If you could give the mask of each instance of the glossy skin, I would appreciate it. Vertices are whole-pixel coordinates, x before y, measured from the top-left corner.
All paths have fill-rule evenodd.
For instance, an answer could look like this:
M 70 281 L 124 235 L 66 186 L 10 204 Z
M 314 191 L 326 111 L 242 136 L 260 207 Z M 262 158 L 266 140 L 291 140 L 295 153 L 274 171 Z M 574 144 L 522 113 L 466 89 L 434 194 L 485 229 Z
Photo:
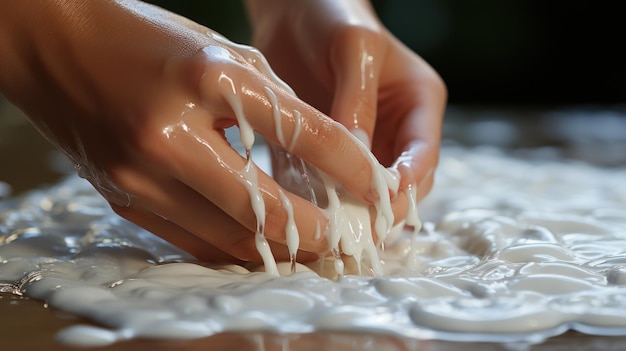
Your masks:
M 232 149 L 224 137 L 224 130 L 238 122 L 232 105 L 224 95 L 225 88 L 233 90 L 251 127 L 269 140 L 277 141 L 272 109 L 264 89 L 271 88 L 280 102 L 283 134 L 289 137 L 294 131 L 294 109 L 302 114 L 302 129 L 292 151 L 336 179 L 358 199 L 370 204 L 378 196 L 372 188 L 370 166 L 361 146 L 353 142 L 346 129 L 313 107 L 283 89 L 236 50 L 215 39 L 207 28 L 154 6 L 136 1 L 33 0 L 29 1 L 4 1 L 0 8 L 0 91 L 23 111 L 39 131 L 61 150 L 75 163 L 80 175 L 89 180 L 119 214 L 206 261 L 261 261 L 253 240 L 257 223 L 239 173 L 246 161 Z M 267 174 L 259 174 L 259 184 L 266 208 L 265 234 L 277 259 L 289 259 L 285 242 L 286 212 L 278 195 L 280 186 Z M 310 260 L 329 249 L 324 239 L 314 239 L 318 225 L 324 230 L 328 222 L 322 211 L 307 201 L 287 192 L 293 205 L 296 224 L 301 235 L 299 260 Z
M 364 131 L 377 159 L 385 166 L 392 166 L 401 172 L 400 190 L 412 184 L 418 185 L 418 199 L 422 198 L 429 192 L 433 182 L 433 172 L 437 164 L 442 122 L 447 98 L 447 90 L 441 78 L 426 62 L 399 42 L 378 20 L 368 1 L 362 0 L 302 0 L 298 1 L 280 0 L 246 0 L 254 30 L 253 45 L 261 50 L 279 76 L 287 82 L 301 98 L 352 130 Z

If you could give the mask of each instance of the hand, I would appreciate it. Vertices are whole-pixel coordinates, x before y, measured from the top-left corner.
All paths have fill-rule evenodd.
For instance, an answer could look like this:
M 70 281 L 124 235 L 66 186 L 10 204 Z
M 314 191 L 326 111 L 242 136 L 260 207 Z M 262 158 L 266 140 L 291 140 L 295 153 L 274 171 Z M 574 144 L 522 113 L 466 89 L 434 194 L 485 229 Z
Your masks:
M 279 142 L 278 133 L 288 140 L 294 139 L 292 152 L 349 186 L 348 190 L 364 201 L 372 195 L 370 165 L 362 148 L 353 141 L 345 128 L 297 98 L 271 77 L 261 56 L 246 48 L 231 45 L 208 29 L 157 7 L 136 1 L 68 1 L 23 1 L 3 2 L 0 7 L 0 91 L 25 112 L 34 125 L 75 163 L 80 175 L 88 180 L 106 198 L 117 213 L 170 241 L 205 261 L 245 260 L 260 261 L 255 245 L 255 230 L 261 225 L 277 259 L 288 259 L 285 234 L 288 216 L 280 195 L 281 188 L 267 174 L 259 173 L 258 183 L 265 206 L 266 221 L 258 225 L 245 184 L 246 159 L 231 148 L 224 136 L 224 129 L 238 124 L 248 144 L 252 128 L 271 141 Z M 284 191 L 293 206 L 295 221 L 301 235 L 299 260 L 314 259 L 329 248 L 325 239 L 315 239 L 316 229 L 326 229 L 327 219 L 317 207 L 302 198 Z M 277 122 L 268 89 L 275 94 L 280 105 Z M 296 122 L 301 122 L 299 137 L 295 137 Z M 360 181 L 347 181 L 358 177 Z
M 441 127 L 447 96 L 445 85 L 435 71 L 423 60 L 407 48 L 385 29 L 376 17 L 369 3 L 364 0 L 248 0 L 247 5 L 254 30 L 253 45 L 261 50 L 277 73 L 295 90 L 299 97 L 346 126 L 364 141 L 383 165 L 395 167 L 401 174 L 400 189 L 405 189 L 411 184 L 418 186 L 417 195 L 419 200 L 429 192 L 433 182 L 433 173 L 438 161 Z M 401 195 L 394 204 L 394 213 L 403 215 L 402 209 L 406 209 L 406 199 Z M 342 185 L 349 186 L 360 179 L 355 178 Z

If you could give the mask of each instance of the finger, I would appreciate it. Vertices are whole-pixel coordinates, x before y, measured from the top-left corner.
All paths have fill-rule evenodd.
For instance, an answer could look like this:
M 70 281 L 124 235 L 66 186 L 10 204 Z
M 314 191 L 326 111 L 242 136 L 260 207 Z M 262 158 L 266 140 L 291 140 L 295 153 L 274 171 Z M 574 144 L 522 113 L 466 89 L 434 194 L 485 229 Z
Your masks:
M 220 223 L 219 232 L 229 233 L 228 241 L 223 243 L 211 243 L 225 250 L 242 236 L 249 236 L 257 230 L 257 218 L 261 223 L 263 232 L 268 239 L 284 244 L 286 240 L 286 230 L 289 214 L 283 204 L 279 194 L 279 186 L 269 175 L 255 168 L 247 171 L 245 159 L 234 150 L 218 131 L 214 130 L 205 122 L 206 115 L 186 116 L 186 122 L 181 125 L 171 126 L 168 139 L 155 141 L 165 144 L 152 146 L 152 162 L 163 166 L 158 172 L 169 174 L 191 189 L 187 190 L 174 187 L 160 199 L 152 200 L 165 205 L 172 204 L 166 211 L 180 216 L 176 223 L 194 223 L 199 218 L 206 218 L 204 222 L 197 223 L 195 229 L 185 228 L 194 233 L 205 231 L 214 223 Z M 285 191 L 285 195 L 293 207 L 293 218 L 300 235 L 300 247 L 306 251 L 321 253 L 328 249 L 324 234 L 328 220 L 321 210 L 307 200 Z M 222 213 L 222 217 L 211 218 L 211 213 Z M 257 205 L 265 207 L 259 212 L 254 212 Z M 178 193 L 186 196 L 166 198 Z M 178 213 L 176 206 L 180 206 L 185 209 Z M 150 194 L 144 191 L 143 197 L 150 198 Z M 155 183 L 154 188 L 164 187 Z M 246 234 L 241 233 L 244 228 Z
M 354 26 L 341 31 L 337 34 L 333 47 L 331 64 L 335 79 L 335 92 L 331 112 L 331 117 L 343 125 L 354 134 L 369 148 L 371 144 L 376 118 L 378 85 L 382 56 L 385 44 L 380 38 L 380 34 L 362 27 Z
M 193 254 L 198 258 L 215 262 L 211 255 L 217 250 L 227 257 L 229 263 L 235 258 L 240 261 L 262 262 L 262 260 L 256 248 L 254 234 L 192 189 L 174 179 L 164 177 L 158 178 L 153 175 L 157 172 L 147 173 L 139 169 L 128 168 L 117 172 L 117 179 L 127 191 L 133 194 L 131 214 L 139 212 L 144 217 L 150 217 L 148 222 L 142 221 L 141 225 L 186 250 L 195 242 L 200 241 L 197 248 L 193 248 Z M 270 243 L 276 260 L 288 260 L 290 256 L 284 244 L 276 243 Z M 298 258 L 302 260 L 307 259 L 311 260 L 317 258 L 307 253 L 299 253 Z M 170 231 L 172 225 L 180 230 L 174 232 Z M 155 215 L 149 216 L 143 212 L 148 212 Z M 191 234 L 197 239 L 188 238 Z
M 404 189 L 410 184 L 419 184 L 433 172 L 438 162 L 442 122 L 445 110 L 447 94 L 443 81 L 429 65 L 402 45 L 398 44 L 399 48 L 390 57 L 390 69 L 382 73 L 386 80 L 393 82 L 405 82 L 399 87 L 403 94 L 396 90 L 390 90 L 396 92 L 398 97 L 389 99 L 379 107 L 380 114 L 393 115 L 402 121 L 397 128 L 393 147 L 396 158 L 394 165 L 401 173 L 400 189 Z M 410 69 L 401 72 L 392 67 L 410 67 Z
M 414 141 L 403 147 L 404 150 L 393 165 L 400 173 L 400 189 L 406 189 L 409 185 L 414 184 L 420 186 L 432 176 L 438 163 L 439 155 L 439 142 Z
M 398 224 L 401 221 L 405 218 L 409 207 L 408 202 L 407 195 L 403 192 L 399 192 L 394 200 L 391 204 L 394 217 L 394 225 Z
M 426 177 L 417 188 L 416 196 L 417 202 L 419 202 L 426 197 L 426 196 L 431 190 L 434 184 L 434 175 L 432 171 L 430 174 L 426 176 Z
M 183 230 L 193 235 L 206 244 L 198 247 L 210 246 L 216 247 L 232 256 L 244 261 L 248 261 L 255 257 L 254 245 L 246 245 L 248 239 L 253 237 L 253 233 L 234 220 L 213 204 L 205 199 L 196 192 L 175 179 L 162 176 L 159 171 L 153 170 L 149 171 L 136 167 L 124 167 L 111 171 L 110 175 L 118 186 L 132 195 L 131 205 L 128 210 L 121 207 L 115 207 L 126 218 L 128 213 L 136 217 L 139 211 L 139 219 L 147 217 L 155 219 L 141 212 L 149 212 L 165 221 L 174 223 Z M 164 237 L 178 246 L 186 248 L 185 241 L 179 244 L 177 238 L 167 233 L 168 226 L 161 228 L 149 222 L 142 222 L 141 226 L 151 227 L 155 234 Z
M 230 262 L 241 262 L 241 261 L 210 244 L 172 222 L 150 212 L 145 210 L 133 207 L 125 207 L 112 204 L 111 206 L 116 213 L 122 217 L 136 224 L 178 247 L 202 261 L 207 262 L 223 263 Z
M 373 203 L 378 197 L 378 192 L 373 189 L 372 182 L 373 161 L 369 152 L 363 144 L 355 142 L 354 136 L 349 133 L 347 129 L 288 92 L 263 75 L 250 77 L 250 72 L 244 72 L 240 67 L 238 71 L 234 69 L 226 79 L 223 70 L 213 76 L 205 74 L 206 86 L 203 91 L 208 97 L 206 103 L 209 109 L 213 105 L 225 104 L 231 106 L 229 111 L 220 110 L 218 114 L 224 118 L 234 113 L 237 117 L 242 136 L 250 134 L 248 126 L 270 140 L 284 147 L 289 151 L 312 164 L 340 183 L 359 200 Z M 214 97 L 214 82 L 221 79 L 227 85 L 220 88 L 222 96 L 218 98 Z

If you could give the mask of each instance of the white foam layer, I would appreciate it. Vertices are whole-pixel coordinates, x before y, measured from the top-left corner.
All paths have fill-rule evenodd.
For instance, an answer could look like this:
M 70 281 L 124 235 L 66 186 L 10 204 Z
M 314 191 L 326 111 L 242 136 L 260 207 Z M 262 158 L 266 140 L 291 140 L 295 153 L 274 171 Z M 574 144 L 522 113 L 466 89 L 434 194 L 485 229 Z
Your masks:
M 598 169 L 583 164 L 543 163 L 510 159 L 495 151 L 444 148 L 434 191 L 420 207 L 425 226 L 417 235 L 407 230 L 388 236 L 384 252 L 379 252 L 383 277 L 356 276 L 358 265 L 346 261 L 345 276 L 333 281 L 323 273 L 334 272 L 332 260 L 307 266 L 299 265 L 293 275 L 289 261 L 276 264 L 281 277 L 240 266 L 206 266 L 161 240 L 112 214 L 108 206 L 87 183 L 75 177 L 20 199 L 0 202 L 0 290 L 44 300 L 51 305 L 89 318 L 103 327 L 75 326 L 60 333 L 61 341 L 78 345 L 102 345 L 137 337 L 160 338 L 199 338 L 223 331 L 266 330 L 285 332 L 309 332 L 317 330 L 374 331 L 415 337 L 460 340 L 534 341 L 571 329 L 594 334 L 626 334 L 626 186 L 626 169 Z

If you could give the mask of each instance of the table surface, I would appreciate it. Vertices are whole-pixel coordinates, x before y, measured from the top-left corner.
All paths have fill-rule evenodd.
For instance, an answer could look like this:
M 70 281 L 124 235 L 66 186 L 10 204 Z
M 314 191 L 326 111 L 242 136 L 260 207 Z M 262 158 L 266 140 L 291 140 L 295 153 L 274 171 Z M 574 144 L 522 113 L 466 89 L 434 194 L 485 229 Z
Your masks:
M 321 333 L 283 335 L 257 332 L 220 334 L 207 338 L 191 340 L 133 340 L 114 344 L 110 346 L 93 348 L 98 351 L 131 351 L 142 350 L 165 351 L 192 351 L 197 350 L 226 351 L 238 350 L 257 351 L 318 351 L 322 350 L 345 351 L 369 350 L 382 351 L 464 351 L 468 349 L 485 351 L 510 350 L 538 351 L 577 350 L 626 350 L 626 337 L 609 337 L 591 336 L 573 332 L 551 338 L 540 344 L 534 345 L 487 343 L 465 343 L 430 340 L 412 340 L 386 335 L 319 332 Z M 89 323 L 88 321 L 64 312 L 45 307 L 43 302 L 14 296 L 7 294 L 0 294 L 0 334 L 2 350 L 41 350 L 52 351 L 72 349 L 55 341 L 55 335 L 64 328 L 79 323 Z
M 451 108 L 444 129 L 444 138 L 468 145 L 487 144 L 510 149 L 519 154 L 532 149 L 550 148 L 558 151 L 558 157 L 578 158 L 603 166 L 626 166 L 626 126 L 626 111 L 618 109 L 583 109 L 519 110 Z M 538 345 L 506 345 L 491 343 L 457 343 L 453 342 L 409 340 L 386 335 L 327 333 L 284 335 L 266 333 L 230 333 L 197 340 L 132 340 L 97 349 L 103 350 L 264 350 L 268 351 L 347 350 L 465 350 L 469 347 L 482 350 L 626 350 L 626 337 L 598 337 L 571 332 L 564 335 L 552 338 Z M 8 183 L 16 194 L 47 184 L 56 183 L 68 170 L 68 165 L 58 161 L 59 155 L 14 108 L 0 99 L 0 182 Z M 68 348 L 54 341 L 56 333 L 65 327 L 78 323 L 90 323 L 65 312 L 48 308 L 41 302 L 0 292 L 0 344 L 3 350 L 64 350 Z

